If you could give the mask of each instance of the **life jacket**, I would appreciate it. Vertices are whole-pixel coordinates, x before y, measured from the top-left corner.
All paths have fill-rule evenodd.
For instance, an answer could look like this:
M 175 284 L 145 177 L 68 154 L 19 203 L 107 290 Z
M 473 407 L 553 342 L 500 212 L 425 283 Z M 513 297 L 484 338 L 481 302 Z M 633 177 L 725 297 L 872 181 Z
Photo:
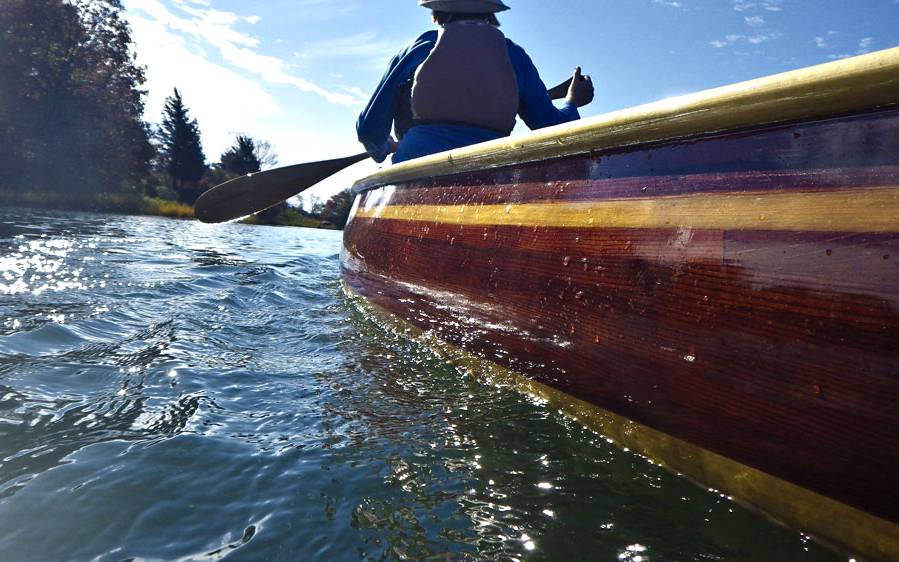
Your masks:
M 508 135 L 514 127 L 519 107 L 519 92 L 516 76 L 509 56 L 507 43 L 501 31 L 489 24 L 477 22 L 458 22 L 444 26 L 432 51 L 416 72 L 411 95 L 412 114 L 416 123 L 444 123 L 468 125 L 492 130 Z

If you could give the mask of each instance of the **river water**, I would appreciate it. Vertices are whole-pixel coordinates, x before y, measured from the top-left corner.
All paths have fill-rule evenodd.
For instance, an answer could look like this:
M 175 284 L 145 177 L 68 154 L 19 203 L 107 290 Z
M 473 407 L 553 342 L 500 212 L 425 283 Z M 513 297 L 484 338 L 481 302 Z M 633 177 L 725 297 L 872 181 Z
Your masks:
M 339 279 L 340 233 L 237 225 L 212 226 L 162 219 L 0 209 L 0 561 L 398 560 L 823 561 L 842 560 L 799 534 L 780 528 L 720 497 L 610 444 L 526 396 L 472 380 L 417 345 L 379 327 L 342 294 Z

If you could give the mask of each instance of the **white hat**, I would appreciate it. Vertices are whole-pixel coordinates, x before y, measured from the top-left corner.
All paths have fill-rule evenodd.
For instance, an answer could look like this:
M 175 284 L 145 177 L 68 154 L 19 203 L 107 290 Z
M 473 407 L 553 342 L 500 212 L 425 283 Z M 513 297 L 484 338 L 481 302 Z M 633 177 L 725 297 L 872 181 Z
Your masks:
M 500 0 L 419 0 L 419 5 L 428 9 L 450 13 L 480 13 L 489 14 L 503 11 L 511 9 Z

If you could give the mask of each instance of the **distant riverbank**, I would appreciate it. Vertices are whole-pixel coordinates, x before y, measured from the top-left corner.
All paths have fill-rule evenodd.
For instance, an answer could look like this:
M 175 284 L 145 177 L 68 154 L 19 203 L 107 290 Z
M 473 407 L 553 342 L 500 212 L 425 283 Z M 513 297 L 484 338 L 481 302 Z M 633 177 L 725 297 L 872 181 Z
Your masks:
M 32 191 L 18 192 L 0 189 L 0 206 L 69 211 L 81 211 L 116 214 L 165 217 L 179 219 L 194 219 L 194 210 L 192 206 L 178 201 L 156 197 L 134 194 L 119 194 L 101 193 L 86 199 L 80 192 L 75 198 L 66 193 Z M 336 229 L 333 225 L 314 217 L 308 216 L 295 208 L 289 208 L 263 222 L 256 217 L 249 217 L 242 222 L 249 224 L 265 224 L 271 226 L 287 226 L 322 229 Z

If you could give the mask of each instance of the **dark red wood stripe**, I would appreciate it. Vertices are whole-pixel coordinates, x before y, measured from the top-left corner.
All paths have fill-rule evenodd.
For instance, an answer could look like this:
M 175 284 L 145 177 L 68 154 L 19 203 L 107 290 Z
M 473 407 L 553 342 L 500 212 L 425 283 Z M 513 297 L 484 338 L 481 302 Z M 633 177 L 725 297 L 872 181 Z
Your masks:
M 792 171 L 716 173 L 668 176 L 644 176 L 627 178 L 545 181 L 522 190 L 522 184 L 508 184 L 485 186 L 424 187 L 412 190 L 404 189 L 390 197 L 393 205 L 504 205 L 512 203 L 596 201 L 627 198 L 642 198 L 704 193 L 795 191 L 821 191 L 836 189 L 893 186 L 899 185 L 899 167 L 890 167 Z M 375 204 L 383 195 L 377 192 L 370 192 L 364 195 L 363 204 Z
M 495 226 L 462 226 L 457 224 L 356 218 L 360 230 L 403 236 L 411 240 L 432 240 L 460 248 L 476 248 L 506 252 L 535 252 L 555 261 L 556 273 L 569 277 L 588 272 L 592 281 L 607 282 L 607 260 L 642 260 L 648 263 L 688 268 L 703 264 L 741 263 L 757 285 L 797 286 L 802 288 L 827 290 L 833 287 L 833 279 L 838 278 L 846 291 L 888 299 L 899 307 L 899 280 L 899 235 L 887 233 L 850 233 L 763 231 L 733 231 L 678 229 L 609 229 Z M 469 263 L 464 261 L 456 266 L 467 267 Z M 857 275 L 860 268 L 865 271 L 865 275 Z

